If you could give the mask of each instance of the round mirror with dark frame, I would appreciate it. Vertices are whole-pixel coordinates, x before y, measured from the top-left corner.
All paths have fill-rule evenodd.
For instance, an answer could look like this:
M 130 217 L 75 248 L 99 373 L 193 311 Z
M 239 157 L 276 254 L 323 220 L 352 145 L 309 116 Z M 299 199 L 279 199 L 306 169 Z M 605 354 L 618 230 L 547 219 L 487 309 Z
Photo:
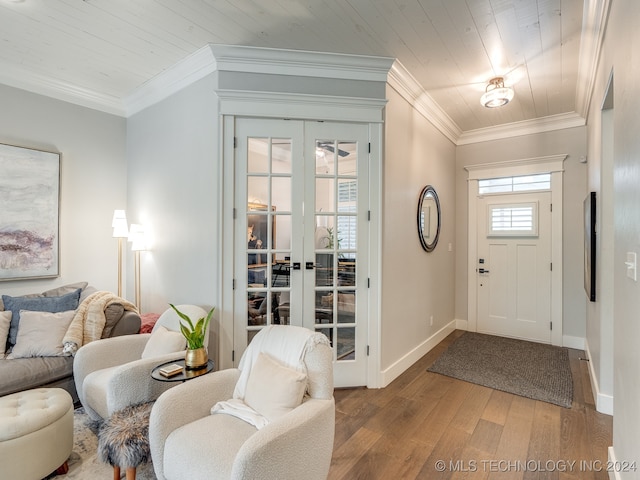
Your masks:
M 421 245 L 425 251 L 429 252 L 433 251 L 437 244 L 440 232 L 441 222 L 441 210 L 438 196 L 433 186 L 427 185 L 421 191 L 418 204 L 417 219 L 418 233 Z

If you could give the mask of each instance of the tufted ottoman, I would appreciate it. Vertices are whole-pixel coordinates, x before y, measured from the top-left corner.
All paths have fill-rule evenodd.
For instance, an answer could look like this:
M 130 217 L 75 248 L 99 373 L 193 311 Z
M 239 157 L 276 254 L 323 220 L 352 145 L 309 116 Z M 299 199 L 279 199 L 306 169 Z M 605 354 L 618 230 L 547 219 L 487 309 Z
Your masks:
M 0 463 L 3 478 L 11 479 L 40 480 L 57 469 L 59 473 L 67 473 L 67 461 L 73 446 L 73 404 L 71 396 L 65 390 L 57 388 L 40 388 L 11 394 L 0 398 Z

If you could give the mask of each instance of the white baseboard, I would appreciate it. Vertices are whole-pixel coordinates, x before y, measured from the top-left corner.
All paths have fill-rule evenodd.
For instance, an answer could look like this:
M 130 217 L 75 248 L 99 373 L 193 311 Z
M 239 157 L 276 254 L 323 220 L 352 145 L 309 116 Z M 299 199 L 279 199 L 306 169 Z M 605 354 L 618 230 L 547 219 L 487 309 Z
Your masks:
M 578 337 L 563 335 L 562 339 L 564 347 L 581 350 L 585 349 L 585 337 Z
M 385 387 L 388 385 L 445 338 L 456 329 L 456 320 L 453 320 L 441 329 L 405 355 L 389 367 L 381 372 L 381 387 Z
M 468 331 L 468 320 L 459 319 L 455 319 L 454 321 L 455 323 L 456 329 Z
M 585 339 L 585 345 L 584 349 L 589 362 L 589 372 L 592 389 L 594 395 L 597 411 L 604 414 L 613 415 L 613 395 L 604 394 L 600 392 L 598 380 L 596 377 L 590 352 L 588 343 Z
M 611 447 L 608 447 L 608 460 L 610 464 L 615 465 L 617 461 L 613 446 L 609 446 Z M 615 469 L 613 468 L 609 470 L 609 479 L 612 480 L 621 480 L 620 472 L 619 472 Z

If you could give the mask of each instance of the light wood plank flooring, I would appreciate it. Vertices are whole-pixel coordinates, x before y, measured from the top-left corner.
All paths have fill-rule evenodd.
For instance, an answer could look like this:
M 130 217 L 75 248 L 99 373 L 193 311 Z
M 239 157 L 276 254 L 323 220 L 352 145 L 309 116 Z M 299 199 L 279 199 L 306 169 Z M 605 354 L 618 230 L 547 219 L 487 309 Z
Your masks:
M 568 409 L 461 381 L 426 371 L 439 355 L 463 332 L 456 330 L 385 389 L 336 389 L 336 432 L 333 457 L 329 476 L 329 480 L 350 479 L 508 479 L 607 480 L 607 449 L 612 443 L 612 417 L 596 412 L 588 372 L 588 362 L 580 359 L 585 352 L 569 349 L 574 386 L 573 408 Z

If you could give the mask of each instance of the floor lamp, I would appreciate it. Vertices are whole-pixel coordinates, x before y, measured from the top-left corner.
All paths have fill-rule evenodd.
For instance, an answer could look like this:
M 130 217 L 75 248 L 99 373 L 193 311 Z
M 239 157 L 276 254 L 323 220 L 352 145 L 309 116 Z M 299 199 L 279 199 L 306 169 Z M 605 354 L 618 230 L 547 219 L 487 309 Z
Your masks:
M 134 253 L 134 271 L 135 293 L 135 304 L 140 313 L 141 311 L 140 276 L 140 252 L 146 250 L 145 230 L 143 226 L 138 224 L 131 224 L 129 235 L 129 240 L 132 244 L 131 249 Z
M 115 210 L 114 213 L 112 222 L 113 232 L 113 237 L 118 239 L 118 286 L 117 295 L 122 298 L 122 259 L 123 239 L 128 237 L 128 228 L 125 210 Z

